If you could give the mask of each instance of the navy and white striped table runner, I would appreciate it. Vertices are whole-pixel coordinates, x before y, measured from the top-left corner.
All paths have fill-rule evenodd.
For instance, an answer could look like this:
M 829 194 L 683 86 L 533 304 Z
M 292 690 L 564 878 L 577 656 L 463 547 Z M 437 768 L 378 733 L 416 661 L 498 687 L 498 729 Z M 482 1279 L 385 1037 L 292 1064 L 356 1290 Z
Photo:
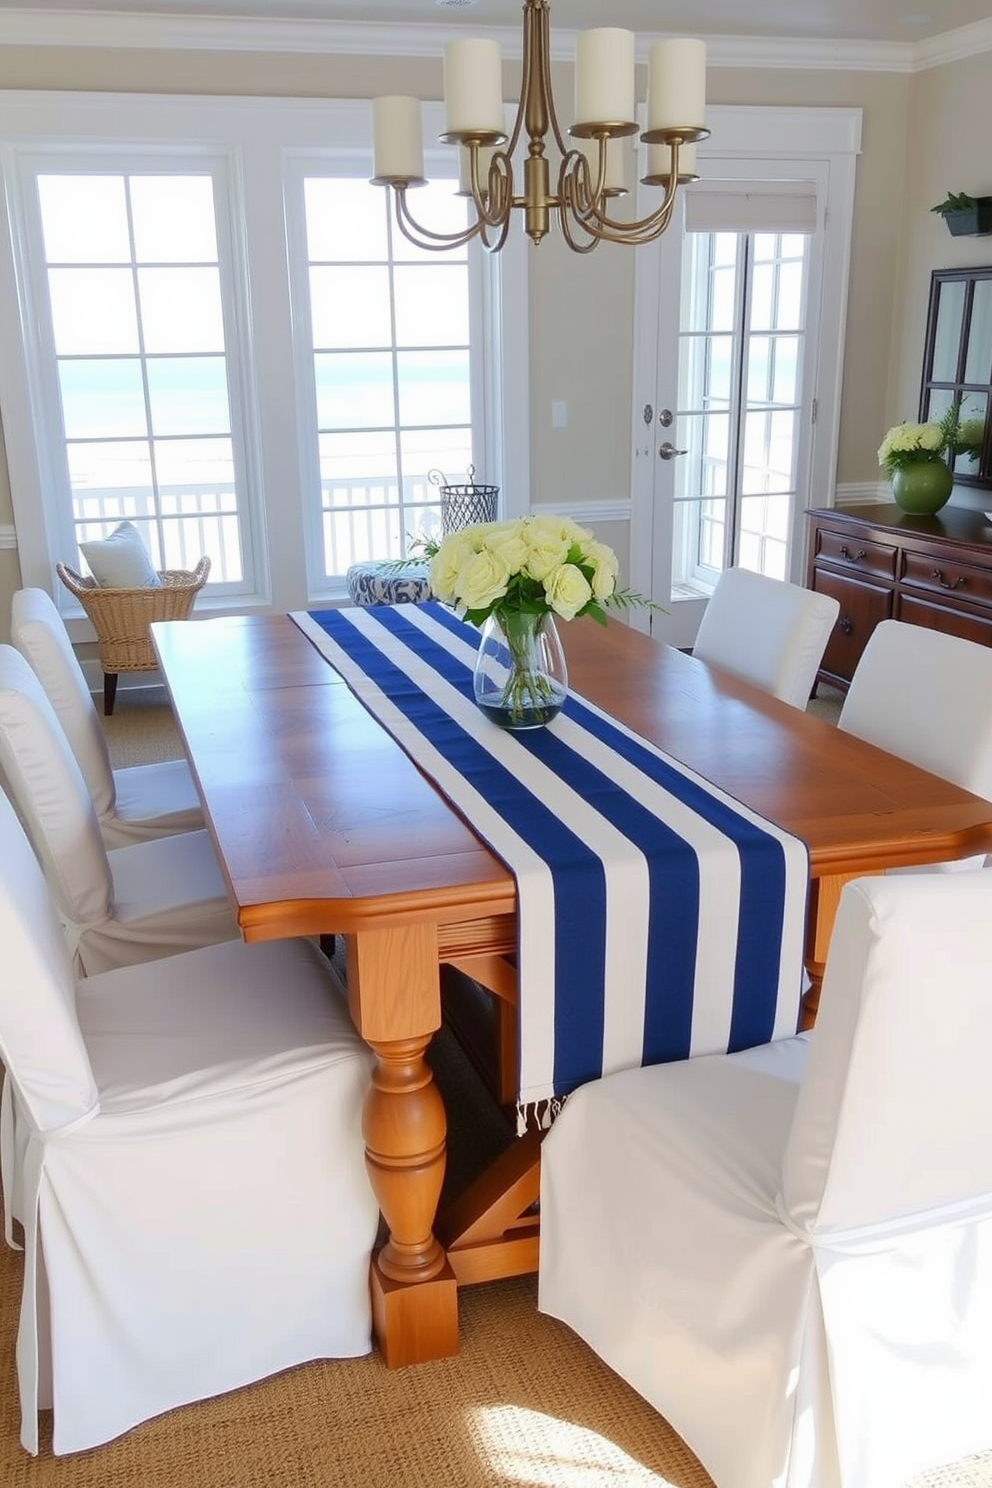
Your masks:
M 298 612 L 291 616 L 367 707 L 515 875 L 518 900 L 519 1102 L 522 1107 L 559 1098 L 590 1079 L 617 1069 L 748 1047 L 795 1033 L 799 1017 L 808 875 L 807 848 L 573 693 L 551 726 L 521 733 L 506 732 L 487 720 L 472 700 L 472 674 L 479 633 L 442 605 L 423 605 Z

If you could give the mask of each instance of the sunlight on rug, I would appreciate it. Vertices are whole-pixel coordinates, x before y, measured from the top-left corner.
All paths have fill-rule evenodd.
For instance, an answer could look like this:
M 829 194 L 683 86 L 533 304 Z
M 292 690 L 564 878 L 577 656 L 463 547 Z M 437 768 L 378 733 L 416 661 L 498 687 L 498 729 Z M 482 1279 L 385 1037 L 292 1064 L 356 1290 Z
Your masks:
M 656 1473 L 601 1434 L 572 1422 L 516 1406 L 484 1407 L 470 1414 L 470 1423 L 484 1457 L 499 1484 L 533 1488 L 557 1488 L 564 1473 L 571 1488 L 657 1488 L 681 1488 L 688 1482 L 684 1475 L 673 1478 Z M 708 1484 L 710 1479 L 702 1474 L 697 1481 Z

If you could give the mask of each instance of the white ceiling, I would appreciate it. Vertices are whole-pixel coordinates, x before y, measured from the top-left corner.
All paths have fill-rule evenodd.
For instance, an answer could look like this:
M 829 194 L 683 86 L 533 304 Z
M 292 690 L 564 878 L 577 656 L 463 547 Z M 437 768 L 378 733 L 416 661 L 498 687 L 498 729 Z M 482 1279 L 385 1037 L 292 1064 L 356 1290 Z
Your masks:
M 912 43 L 990 19 L 991 0 L 663 0 L 551 0 L 552 26 L 570 30 L 599 25 L 619 25 L 644 33 L 866 41 Z M 61 12 L 79 16 L 114 13 L 130 16 L 207 17 L 246 20 L 406 24 L 432 23 L 450 27 L 519 26 L 521 0 L 376 0 L 54 0 L 51 6 L 19 0 L 0 0 L 0 13 L 30 10 L 37 16 Z

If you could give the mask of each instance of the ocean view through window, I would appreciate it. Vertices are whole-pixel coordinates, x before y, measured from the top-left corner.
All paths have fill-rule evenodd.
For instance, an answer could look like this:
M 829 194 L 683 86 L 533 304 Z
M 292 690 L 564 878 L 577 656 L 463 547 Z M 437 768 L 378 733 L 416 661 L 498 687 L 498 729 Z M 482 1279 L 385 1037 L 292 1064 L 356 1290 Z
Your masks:
M 0 396 L 22 581 L 50 589 L 58 560 L 84 569 L 78 541 L 105 535 L 123 518 L 136 523 L 156 566 L 190 568 L 205 553 L 213 564 L 198 610 L 290 609 L 347 598 L 346 571 L 358 559 L 400 557 L 413 537 L 437 530 L 439 492 L 426 478 L 436 468 L 449 481 L 466 480 L 469 464 L 498 486 L 510 458 L 514 502 L 528 501 L 526 263 L 524 255 L 430 255 L 393 240 L 383 193 L 371 186 L 371 106 L 361 101 L 71 95 L 11 92 L 0 99 L 0 308 L 15 333 L 0 371 Z M 433 210 L 453 222 L 465 214 L 452 179 L 431 186 Z M 68 595 L 55 594 L 76 639 L 89 639 L 85 620 Z

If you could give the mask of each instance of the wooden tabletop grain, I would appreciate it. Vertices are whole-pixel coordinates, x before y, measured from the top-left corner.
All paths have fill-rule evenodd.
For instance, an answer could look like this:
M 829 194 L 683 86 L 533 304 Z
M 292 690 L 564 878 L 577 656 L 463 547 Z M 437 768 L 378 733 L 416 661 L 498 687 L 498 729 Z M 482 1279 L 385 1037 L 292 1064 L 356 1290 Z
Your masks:
M 374 921 L 400 924 L 428 917 L 440 924 L 514 912 L 513 878 L 366 710 L 288 616 L 250 616 L 155 624 L 153 637 L 240 924 L 248 940 L 295 933 L 348 932 Z M 605 628 L 587 621 L 561 625 L 572 687 L 737 799 L 806 840 L 813 876 L 876 871 L 888 865 L 937 861 L 992 849 L 992 805 L 615 621 Z

